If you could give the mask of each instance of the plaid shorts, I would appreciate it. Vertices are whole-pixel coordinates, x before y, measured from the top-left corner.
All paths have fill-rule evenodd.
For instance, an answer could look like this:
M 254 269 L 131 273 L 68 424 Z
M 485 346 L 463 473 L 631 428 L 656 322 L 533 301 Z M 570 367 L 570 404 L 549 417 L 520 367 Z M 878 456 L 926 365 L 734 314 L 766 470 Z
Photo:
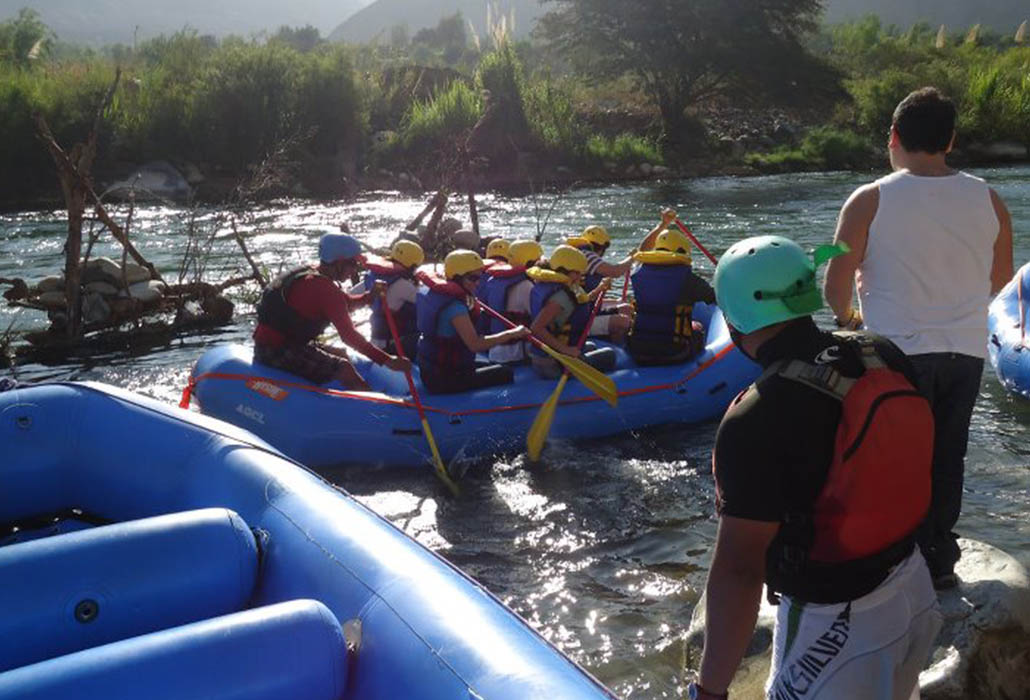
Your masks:
M 254 361 L 267 366 L 280 369 L 302 377 L 315 384 L 325 384 L 336 377 L 341 368 L 352 366 L 348 360 L 325 350 L 316 343 L 311 342 L 304 345 L 286 345 L 275 347 L 256 345 L 254 352 Z

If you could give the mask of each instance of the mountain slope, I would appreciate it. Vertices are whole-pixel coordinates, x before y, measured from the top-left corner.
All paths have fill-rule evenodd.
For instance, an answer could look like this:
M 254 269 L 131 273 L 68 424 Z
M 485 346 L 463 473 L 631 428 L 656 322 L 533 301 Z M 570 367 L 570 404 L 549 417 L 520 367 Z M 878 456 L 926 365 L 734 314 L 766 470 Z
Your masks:
M 221 0 L 150 0 L 143 2 L 136 0 L 0 0 L 0 20 L 15 16 L 21 8 L 27 6 L 37 11 L 43 21 L 53 29 L 61 40 L 77 43 L 132 43 L 134 38 L 143 39 L 175 32 L 187 26 L 206 34 L 221 36 L 232 34 L 246 36 L 263 31 L 274 32 L 282 25 L 295 26 L 314 25 L 324 35 L 352 14 L 368 4 L 370 0 Z
M 1030 6 L 1023 0 L 911 0 L 826 0 L 826 21 L 838 22 L 871 14 L 877 14 L 885 25 L 893 24 L 906 29 L 918 21 L 924 21 L 935 27 L 943 23 L 951 31 L 959 32 L 978 23 L 1004 34 L 1014 33 L 1021 22 L 1030 18 Z
M 406 25 L 411 35 L 424 28 L 435 27 L 440 19 L 460 11 L 464 19 L 471 22 L 478 36 L 485 37 L 488 0 L 376 0 L 338 26 L 328 37 L 332 40 L 353 43 L 366 43 L 377 37 L 388 38 L 390 29 L 398 25 Z M 535 24 L 535 20 L 549 9 L 541 6 L 538 0 L 495 0 L 494 4 L 501 13 L 507 15 L 514 9 L 515 21 L 515 35 L 520 37 L 526 36 Z

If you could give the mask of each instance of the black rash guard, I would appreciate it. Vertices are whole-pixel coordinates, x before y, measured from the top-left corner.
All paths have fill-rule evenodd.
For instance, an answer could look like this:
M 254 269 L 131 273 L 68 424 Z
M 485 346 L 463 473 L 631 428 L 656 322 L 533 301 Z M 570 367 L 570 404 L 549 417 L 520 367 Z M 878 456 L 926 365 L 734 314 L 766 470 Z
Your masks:
M 718 429 L 712 463 L 717 487 L 717 507 L 719 515 L 758 521 L 785 523 L 790 514 L 809 513 L 825 482 L 832 461 L 837 430 L 842 410 L 840 401 L 804 385 L 773 374 L 740 394 L 729 407 Z M 831 362 L 845 376 L 860 376 L 864 368 L 858 358 L 838 351 L 841 341 L 832 334 L 819 330 L 809 316 L 792 322 L 759 348 L 757 360 L 764 368 L 778 360 L 799 359 L 816 365 Z M 874 589 L 887 575 L 889 566 L 858 570 L 845 564 L 808 569 L 788 590 L 777 590 L 801 601 L 828 603 L 850 601 Z M 891 368 L 901 371 L 914 385 L 914 371 L 906 356 L 888 340 L 874 335 L 876 349 Z M 785 526 L 770 547 L 767 557 L 767 581 L 780 560 L 787 530 Z

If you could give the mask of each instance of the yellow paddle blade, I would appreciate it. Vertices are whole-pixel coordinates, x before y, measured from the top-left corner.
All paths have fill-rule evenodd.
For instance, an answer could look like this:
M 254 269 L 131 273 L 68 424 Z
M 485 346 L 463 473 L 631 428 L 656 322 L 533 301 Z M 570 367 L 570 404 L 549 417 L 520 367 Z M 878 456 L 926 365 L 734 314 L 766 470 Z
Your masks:
M 527 451 L 531 461 L 538 461 L 550 430 L 559 400 L 569 376 L 567 373 L 563 373 L 555 389 L 547 400 L 542 406 L 535 418 L 527 435 Z
M 430 447 L 433 458 L 434 466 L 437 475 L 440 479 L 448 488 L 454 496 L 460 495 L 460 490 L 458 486 L 450 477 L 439 453 L 435 440 L 429 427 L 427 419 L 423 416 L 422 423 L 424 434 Z
M 617 392 L 613 379 L 581 360 L 558 352 L 541 342 L 539 347 L 558 362 L 588 389 L 597 395 L 613 407 L 617 407 Z

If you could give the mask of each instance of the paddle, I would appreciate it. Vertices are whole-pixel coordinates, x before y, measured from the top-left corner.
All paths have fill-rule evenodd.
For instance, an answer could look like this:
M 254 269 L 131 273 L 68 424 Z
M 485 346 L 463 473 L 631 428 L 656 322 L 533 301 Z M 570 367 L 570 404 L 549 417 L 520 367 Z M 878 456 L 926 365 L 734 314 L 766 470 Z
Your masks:
M 552 425 L 557 406 L 569 376 L 569 372 L 565 371 L 562 375 L 550 397 L 543 405 L 535 418 L 527 435 L 527 449 L 530 460 L 534 462 L 538 461 Z M 577 349 L 581 348 L 589 335 L 589 331 L 593 321 L 603 304 L 605 294 L 600 294 L 594 304 L 585 327 L 577 343 Z
M 405 374 L 412 397 L 417 409 L 422 426 L 424 435 L 430 447 L 436 474 L 455 497 L 461 493 L 458 486 L 449 476 L 438 450 L 436 443 L 429 426 L 425 411 L 414 383 L 412 374 L 409 369 Z M 393 315 L 384 295 L 382 302 L 382 306 L 395 346 L 398 356 L 403 358 L 404 354 L 402 345 Z
M 535 336 L 529 334 L 528 339 L 539 348 L 558 362 L 573 376 L 591 391 L 615 408 L 617 404 L 617 392 L 612 379 L 580 359 L 566 355 L 555 350 Z M 517 325 L 495 310 L 479 301 L 479 306 L 503 323 L 514 329 Z
M 714 265 L 719 264 L 717 260 L 696 238 L 690 231 L 681 221 L 679 218 L 675 218 L 675 223 L 685 235 L 689 237 L 690 239 Z

